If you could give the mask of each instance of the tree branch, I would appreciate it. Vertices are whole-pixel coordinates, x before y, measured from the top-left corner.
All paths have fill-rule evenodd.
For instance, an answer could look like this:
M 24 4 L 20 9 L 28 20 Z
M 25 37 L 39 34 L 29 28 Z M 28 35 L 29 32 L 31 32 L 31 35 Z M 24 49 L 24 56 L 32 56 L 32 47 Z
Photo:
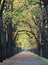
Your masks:
M 0 3 L 1 3 L 0 8 L 0 13 L 2 13 L 4 8 L 5 0 L 1 0 Z

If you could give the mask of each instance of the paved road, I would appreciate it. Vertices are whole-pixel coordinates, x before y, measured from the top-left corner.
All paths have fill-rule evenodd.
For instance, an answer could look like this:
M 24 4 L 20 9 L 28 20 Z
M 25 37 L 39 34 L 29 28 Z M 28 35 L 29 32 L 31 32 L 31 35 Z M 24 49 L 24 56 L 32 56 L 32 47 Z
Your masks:
M 0 63 L 0 65 L 48 65 L 48 64 L 47 64 L 40 60 L 38 56 L 30 52 L 22 52 L 8 59 L 2 63 Z

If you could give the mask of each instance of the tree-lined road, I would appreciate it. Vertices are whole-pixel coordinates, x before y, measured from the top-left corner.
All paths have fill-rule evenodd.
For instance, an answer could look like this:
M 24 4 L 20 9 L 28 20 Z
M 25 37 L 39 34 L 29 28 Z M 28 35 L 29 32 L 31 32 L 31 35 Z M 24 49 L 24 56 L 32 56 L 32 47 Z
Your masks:
M 29 52 L 22 52 L 8 59 L 2 63 L 0 63 L 0 65 L 48 65 L 48 64 L 47 64 L 40 60 L 40 59 L 36 54 Z

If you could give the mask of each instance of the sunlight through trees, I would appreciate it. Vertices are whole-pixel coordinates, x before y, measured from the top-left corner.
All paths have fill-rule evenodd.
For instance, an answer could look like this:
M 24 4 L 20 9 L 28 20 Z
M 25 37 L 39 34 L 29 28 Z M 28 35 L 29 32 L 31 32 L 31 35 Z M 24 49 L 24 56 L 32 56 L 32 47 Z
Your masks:
M 22 49 L 29 49 L 27 50 L 31 49 L 29 50 L 36 49 L 37 50 L 37 54 L 44 57 L 48 58 L 48 51 L 47 53 L 48 47 L 48 1 L 46 0 L 0 0 L 0 61 L 4 60 L 2 59 L 6 59 L 6 58 L 11 56 L 14 55 L 14 54 L 19 52 L 19 48 L 21 52 Z

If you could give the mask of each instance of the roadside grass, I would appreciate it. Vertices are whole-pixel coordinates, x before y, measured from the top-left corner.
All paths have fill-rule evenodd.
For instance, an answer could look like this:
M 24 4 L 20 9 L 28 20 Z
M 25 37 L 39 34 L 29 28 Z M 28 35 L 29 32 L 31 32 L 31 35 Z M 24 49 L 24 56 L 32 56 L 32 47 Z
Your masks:
M 44 62 L 48 64 L 48 59 L 41 57 L 39 58 Z

